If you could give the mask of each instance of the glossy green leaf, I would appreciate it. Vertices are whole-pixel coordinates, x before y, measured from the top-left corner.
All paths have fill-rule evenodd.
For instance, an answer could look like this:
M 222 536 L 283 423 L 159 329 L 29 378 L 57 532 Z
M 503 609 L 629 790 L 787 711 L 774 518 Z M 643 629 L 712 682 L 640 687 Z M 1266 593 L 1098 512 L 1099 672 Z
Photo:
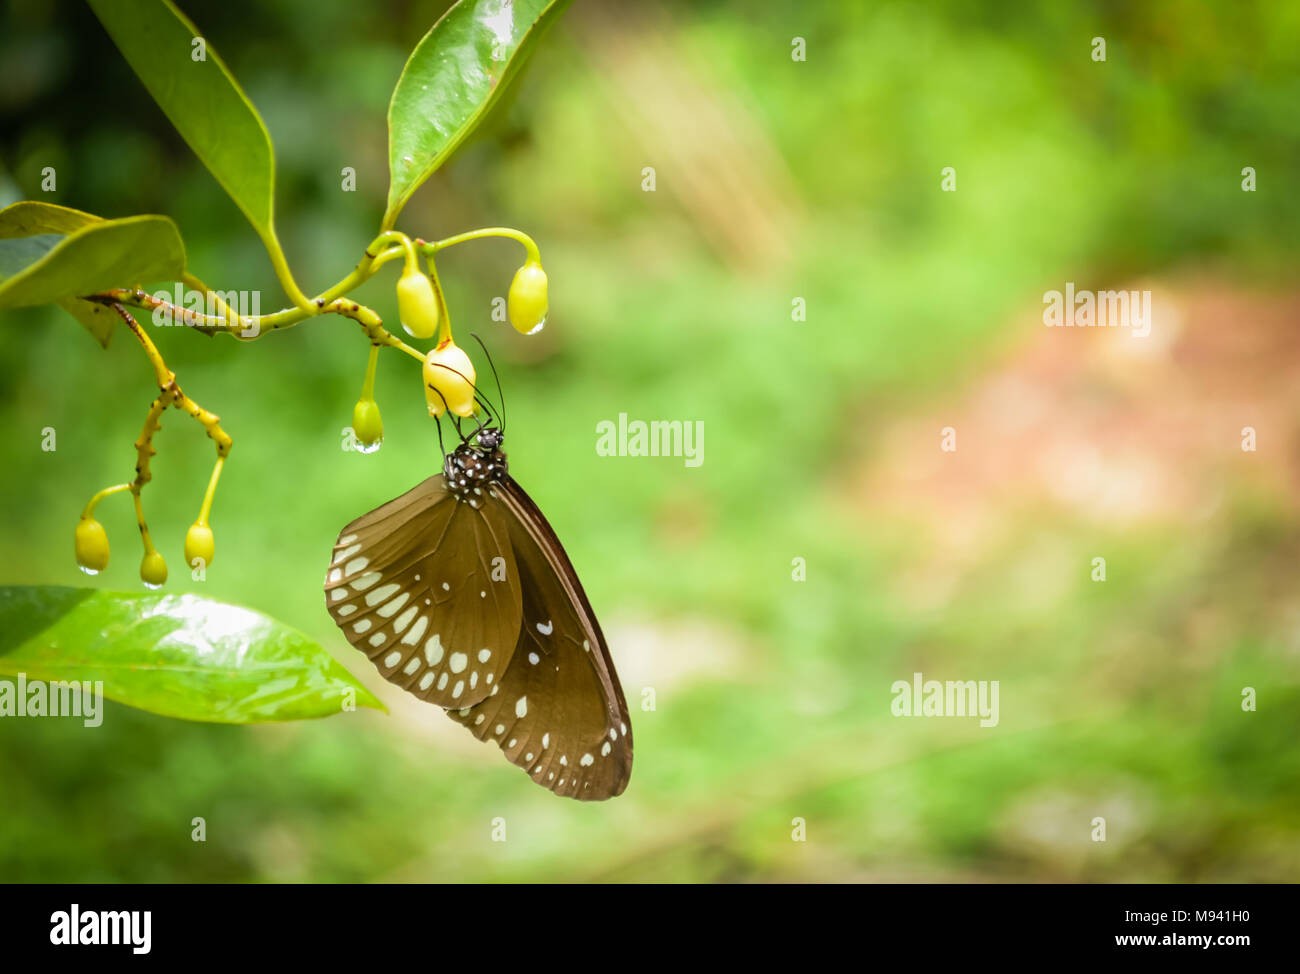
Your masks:
M 445 13 L 414 49 L 399 79 L 389 107 L 389 154 L 391 181 L 383 228 L 391 228 L 409 197 L 476 128 L 522 66 L 544 32 L 569 4 L 570 0 L 462 0 Z
M 22 672 L 28 681 L 102 681 L 104 697 L 169 717 L 224 723 L 279 721 L 326 716 L 357 706 L 384 707 L 319 645 L 299 632 L 258 612 L 197 596 L 107 592 L 94 589 L 40 586 L 0 587 L 0 675 L 10 680 Z
M 115 287 L 133 287 L 159 281 L 178 281 L 185 271 L 185 251 L 177 227 L 168 217 L 147 215 L 107 221 L 75 210 L 24 201 L 0 211 L 0 308 L 58 303 L 72 314 L 105 346 L 112 332 L 113 316 L 76 297 Z
M 89 224 L 102 222 L 100 217 L 67 207 L 33 201 L 20 201 L 0 211 L 0 241 L 10 241 L 0 244 L 0 281 L 12 276 L 36 261 L 67 235 Z M 104 348 L 108 346 L 117 317 L 111 310 L 103 306 L 73 298 L 63 298 L 57 303 L 81 323 Z
M 168 0 L 89 0 L 90 5 L 123 55 L 169 120 L 265 239 L 273 234 L 274 156 L 266 125 L 219 56 L 188 18 Z

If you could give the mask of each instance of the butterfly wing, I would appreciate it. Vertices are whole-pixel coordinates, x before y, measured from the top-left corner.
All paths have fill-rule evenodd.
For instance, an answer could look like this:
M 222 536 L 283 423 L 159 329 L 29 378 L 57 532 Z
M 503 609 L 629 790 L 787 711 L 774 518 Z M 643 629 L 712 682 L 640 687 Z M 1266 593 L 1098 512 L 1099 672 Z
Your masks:
M 510 664 L 489 697 L 480 703 L 449 712 L 449 716 L 468 727 L 481 740 L 494 740 L 512 763 L 524 769 L 538 783 L 560 795 L 583 800 L 603 800 L 622 794 L 630 777 L 633 748 L 629 712 L 605 640 L 570 560 L 542 513 L 511 477 L 490 487 L 487 508 L 499 506 L 509 512 L 509 529 L 522 582 L 522 625 Z
M 465 707 L 487 698 L 507 669 L 521 625 L 521 590 L 506 511 L 497 505 L 483 504 L 476 508 L 449 495 L 441 473 L 347 525 L 337 541 L 325 584 L 327 609 L 352 645 L 367 655 L 385 678 L 422 699 L 444 707 Z

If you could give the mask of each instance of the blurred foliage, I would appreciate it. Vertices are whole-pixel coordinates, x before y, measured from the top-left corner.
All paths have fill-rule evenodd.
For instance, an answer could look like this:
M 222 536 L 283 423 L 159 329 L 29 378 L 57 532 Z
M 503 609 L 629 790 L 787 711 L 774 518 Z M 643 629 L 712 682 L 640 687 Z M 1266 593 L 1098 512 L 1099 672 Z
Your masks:
M 157 340 L 190 394 L 217 413 L 236 441 L 213 512 L 219 553 L 206 582 L 168 585 L 261 609 L 321 640 L 395 711 L 252 729 L 190 725 L 112 706 L 95 733 L 63 721 L 0 720 L 0 877 L 8 880 L 919 879 L 1295 881 L 1300 863 L 1300 689 L 1288 589 L 1300 528 L 1279 501 L 1237 496 L 1209 523 L 1112 528 L 1024 509 L 1008 543 L 983 552 L 957 585 L 919 607 L 900 595 L 898 565 L 924 553 L 920 539 L 854 505 L 853 474 L 876 454 L 879 429 L 974 379 L 1026 336 L 1044 289 L 1210 266 L 1254 287 L 1288 284 L 1296 260 L 1300 6 L 1267 2 L 1056 3 L 687 3 L 643 7 L 579 2 L 559 23 L 490 124 L 414 197 L 398 227 L 426 238 L 484 225 L 518 225 L 539 240 L 551 282 L 551 324 L 534 340 L 488 318 L 521 257 L 507 241 L 456 248 L 439 265 L 459 329 L 480 331 L 504 375 L 512 470 L 551 518 L 608 629 L 635 718 L 637 763 L 627 795 L 602 807 L 557 801 L 429 708 L 406 707 L 332 629 L 318 585 L 338 527 L 428 475 L 437 454 L 411 363 L 384 356 L 377 387 L 388 435 L 373 457 L 339 450 L 364 373 L 366 344 L 349 321 L 324 319 L 248 345 L 176 331 Z M 280 292 L 255 235 L 156 108 L 85 7 L 7 0 L 0 28 L 0 201 L 41 198 L 111 217 L 158 211 L 178 220 L 194 272 L 216 287 Z M 443 4 L 184 1 L 266 119 L 277 150 L 279 234 L 303 288 L 320 289 L 348 272 L 377 225 L 387 189 L 384 109 L 407 53 Z M 95 488 L 123 479 L 152 389 L 148 365 L 121 332 L 106 353 L 52 307 L 3 315 L 0 409 L 12 442 L 1 481 L 3 583 L 81 584 L 70 551 L 76 515 Z M 175 417 L 161 435 L 146 506 L 159 547 L 177 555 L 206 483 L 211 444 Z M 1002 681 L 999 727 L 889 717 L 889 684 L 914 672 Z M 704 421 L 705 463 L 596 456 L 593 429 L 618 416 Z M 119 548 L 135 533 L 131 511 L 107 501 L 100 515 Z M 357 296 L 391 318 L 393 278 L 380 274 Z M 1110 552 L 1111 581 L 1093 585 L 1085 568 L 1095 550 Z M 1260 687 L 1260 712 L 1240 712 L 1241 686 Z M 1087 841 L 1093 815 L 1108 817 L 1108 842 Z M 808 323 L 790 325 L 791 296 L 807 298 Z M 1204 632 L 1187 621 L 1208 605 L 1220 624 Z M 958 170 L 958 193 L 937 192 L 942 167 Z M 1107 63 L 1089 60 L 1092 36 L 1107 37 Z M 509 842 L 488 841 L 493 817 L 507 819 Z M 58 168 L 58 192 L 39 192 L 45 165 Z M 1244 165 L 1257 168 L 1259 192 L 1240 192 Z M 808 820 L 808 843 L 790 842 L 792 818 Z M 340 192 L 342 167 L 357 168 L 357 192 Z M 657 688 L 657 711 L 638 710 L 643 686 Z M 808 581 L 791 582 L 792 557 L 807 558 Z M 42 428 L 57 429 L 58 451 L 40 452 Z M 791 37 L 807 39 L 808 61 L 791 61 Z M 644 166 L 657 168 L 657 192 L 640 191 Z M 207 819 L 207 842 L 190 841 L 193 817 Z M 126 585 L 125 557 L 101 584 Z

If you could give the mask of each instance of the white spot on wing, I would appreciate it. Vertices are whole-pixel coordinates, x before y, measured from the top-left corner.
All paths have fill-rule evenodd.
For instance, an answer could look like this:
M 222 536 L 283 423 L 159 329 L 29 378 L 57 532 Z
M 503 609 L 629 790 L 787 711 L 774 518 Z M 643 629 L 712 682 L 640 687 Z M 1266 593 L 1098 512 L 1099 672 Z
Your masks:
M 381 577 L 380 573 L 376 572 L 372 572 L 350 582 L 352 588 L 357 591 L 363 591 L 377 583 Z
M 403 593 L 396 598 L 392 600 L 377 610 L 379 615 L 385 618 L 391 617 L 395 613 L 409 600 L 409 593 Z
M 393 625 L 395 633 L 401 633 L 408 627 L 419 610 L 416 606 L 411 606 L 397 618 Z
M 443 657 L 444 650 L 440 642 L 440 638 L 439 634 L 435 634 L 426 641 L 424 650 L 426 658 L 430 666 L 436 665 Z
M 428 617 L 422 615 L 411 629 L 402 639 L 403 643 L 409 645 L 416 645 L 424 633 L 428 626 Z
M 388 599 L 400 589 L 400 585 L 396 583 L 389 583 L 373 590 L 365 596 L 365 601 L 368 606 L 374 606 Z
M 342 562 L 350 558 L 362 549 L 360 544 L 355 544 L 344 548 L 342 551 L 337 552 L 332 562 L 333 565 L 337 565 Z M 350 574 L 350 572 L 345 573 Z

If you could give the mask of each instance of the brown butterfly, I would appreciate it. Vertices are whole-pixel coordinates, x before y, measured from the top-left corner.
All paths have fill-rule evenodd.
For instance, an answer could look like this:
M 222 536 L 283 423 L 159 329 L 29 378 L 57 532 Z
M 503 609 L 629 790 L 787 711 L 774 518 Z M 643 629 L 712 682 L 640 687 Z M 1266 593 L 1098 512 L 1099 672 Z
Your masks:
M 622 794 L 630 777 L 633 747 L 628 709 L 603 634 L 571 562 L 546 518 L 508 472 L 501 428 L 481 426 L 445 458 L 442 472 L 346 526 L 339 536 L 325 583 L 327 609 L 353 646 L 368 655 L 384 677 L 422 699 L 442 707 L 481 740 L 496 742 L 509 760 L 556 794 L 583 800 L 603 800 Z

